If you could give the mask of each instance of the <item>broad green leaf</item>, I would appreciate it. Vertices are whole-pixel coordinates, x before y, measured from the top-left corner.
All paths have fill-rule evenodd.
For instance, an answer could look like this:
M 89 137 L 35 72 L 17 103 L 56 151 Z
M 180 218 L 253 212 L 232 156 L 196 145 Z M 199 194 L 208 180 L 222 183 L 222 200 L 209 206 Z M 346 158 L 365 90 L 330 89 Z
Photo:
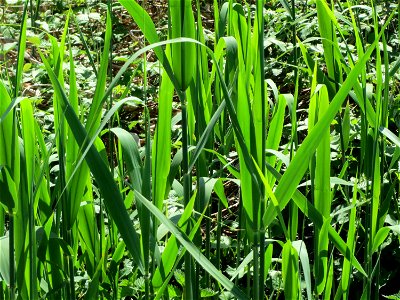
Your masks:
M 24 165 L 21 169 L 24 175 L 21 179 L 23 190 L 21 190 L 18 199 L 20 201 L 19 210 L 15 217 L 16 223 L 15 227 L 17 232 L 15 242 L 17 269 L 17 282 L 21 280 L 25 280 L 24 285 L 30 286 L 27 289 L 27 295 L 31 298 L 37 298 L 38 296 L 35 282 L 37 281 L 36 268 L 37 263 L 36 246 L 36 234 L 28 234 L 23 239 L 22 237 L 26 232 L 35 233 L 35 229 L 33 219 L 35 214 L 33 192 L 34 188 L 35 162 L 35 152 L 36 140 L 34 128 L 34 117 L 33 108 L 30 100 L 26 99 L 20 103 L 21 109 L 21 122 L 24 153 L 23 158 Z M 18 242 L 25 244 L 27 252 L 21 252 L 22 258 L 18 256 Z M 19 266 L 21 260 L 25 262 L 26 258 L 25 277 L 21 279 L 21 270 Z

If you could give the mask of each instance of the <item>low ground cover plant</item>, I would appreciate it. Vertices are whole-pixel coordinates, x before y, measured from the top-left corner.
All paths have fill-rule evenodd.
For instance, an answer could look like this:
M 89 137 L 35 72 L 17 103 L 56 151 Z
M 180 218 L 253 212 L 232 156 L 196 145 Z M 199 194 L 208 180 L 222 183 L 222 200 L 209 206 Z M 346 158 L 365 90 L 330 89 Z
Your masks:
M 100 2 L 94 1 L 38 1 L 6 1 L 1 3 L 0 40 L 0 265 L 0 299 L 365 299 L 399 299 L 400 293 L 398 286 L 400 255 L 399 193 L 400 5 L 395 1 L 291 1 L 283 0 L 229 1 L 171 0 L 162 2 L 126 0 Z

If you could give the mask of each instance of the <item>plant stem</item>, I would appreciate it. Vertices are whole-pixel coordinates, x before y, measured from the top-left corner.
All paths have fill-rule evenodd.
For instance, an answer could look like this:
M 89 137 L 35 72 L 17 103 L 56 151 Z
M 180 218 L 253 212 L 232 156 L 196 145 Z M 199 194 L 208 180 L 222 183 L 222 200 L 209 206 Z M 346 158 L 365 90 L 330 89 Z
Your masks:
M 263 174 L 266 175 L 266 156 L 265 152 L 266 148 L 266 132 L 267 128 L 266 111 L 265 86 L 264 71 L 264 18 L 263 14 L 264 4 L 264 0 L 258 0 L 256 10 L 257 10 L 258 32 L 258 38 L 259 72 L 261 88 L 262 118 L 262 136 L 261 147 L 262 151 L 261 158 L 261 169 Z M 265 187 L 263 186 L 261 187 L 260 202 L 260 210 L 259 239 L 259 251 L 260 263 L 259 268 L 260 268 L 258 277 L 259 283 L 259 299 L 264 299 L 264 279 L 265 271 L 264 267 L 265 263 L 265 230 L 263 222 L 263 217 L 265 209 Z
M 188 205 L 190 198 L 190 175 L 188 172 L 189 163 L 188 142 L 188 121 L 187 116 L 186 95 L 184 91 L 177 91 L 181 103 L 182 123 L 182 148 L 183 152 L 182 163 L 183 185 L 184 199 L 184 206 Z M 185 299 L 193 299 L 192 274 L 192 260 L 189 252 L 186 252 L 184 260 L 185 262 L 185 289 L 184 293 Z M 186 233 L 189 234 L 191 228 L 190 221 L 187 226 Z
M 10 208 L 9 213 L 9 251 L 10 271 L 10 290 L 9 288 L 10 294 L 10 300 L 14 300 L 15 298 L 15 267 L 14 246 L 14 218 L 12 210 Z

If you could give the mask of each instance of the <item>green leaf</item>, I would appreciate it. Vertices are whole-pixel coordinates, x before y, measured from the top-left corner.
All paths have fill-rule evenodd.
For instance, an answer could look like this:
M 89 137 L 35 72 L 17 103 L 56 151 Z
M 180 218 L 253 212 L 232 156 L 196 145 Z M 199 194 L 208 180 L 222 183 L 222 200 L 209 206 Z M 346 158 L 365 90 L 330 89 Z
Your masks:
M 324 292 L 326 283 L 328 278 L 328 241 L 329 243 L 328 234 L 328 229 L 330 226 L 330 218 L 324 220 L 324 224 L 319 232 L 318 241 L 318 246 L 317 248 L 318 252 L 315 256 L 315 270 L 314 270 L 316 281 L 316 289 L 318 294 L 320 295 Z
M 141 254 L 139 239 L 138 235 L 135 230 L 127 212 L 120 192 L 109 169 L 96 149 L 94 145 L 91 145 L 85 158 L 88 165 L 95 178 L 104 198 L 106 206 L 122 236 L 126 245 L 139 269 L 144 273 L 143 263 L 143 258 Z M 65 117 L 74 134 L 75 139 L 82 149 L 90 139 L 85 129 L 79 120 L 69 102 L 57 78 L 43 54 L 39 52 L 52 83 L 55 92 L 60 99 Z
M 156 270 L 153 276 L 152 281 L 154 287 L 157 288 L 161 287 L 161 286 L 165 280 L 166 276 L 170 273 L 178 257 L 179 243 L 178 245 L 177 238 L 173 235 L 169 238 L 161 258 L 161 264 Z M 191 197 L 190 201 L 185 208 L 178 222 L 178 226 L 183 233 L 186 230 L 188 221 L 193 211 L 195 199 L 197 198 L 195 194 Z
M 379 131 L 391 141 L 398 147 L 400 148 L 400 140 L 393 132 L 386 128 L 381 126 L 380 128 L 379 126 Z
M 196 61 L 196 46 L 192 43 L 187 43 L 183 44 L 179 43 L 172 44 L 172 67 L 181 91 L 186 91 L 193 79 Z M 195 29 L 194 16 L 193 14 L 191 0 L 183 0 L 179 1 L 171 0 L 169 2 L 171 29 L 171 39 L 183 37 L 195 38 Z
M 125 8 L 133 18 L 135 22 L 139 27 L 144 34 L 146 39 L 148 40 L 150 44 L 158 43 L 160 40 L 155 26 L 152 20 L 147 11 L 143 8 L 134 0 L 118 0 Z M 161 48 L 155 48 L 155 52 L 157 56 L 161 63 L 163 62 L 164 54 Z
M 142 183 L 142 164 L 140 155 L 137 143 L 134 139 L 131 133 L 123 129 L 119 128 L 113 128 L 109 130 L 111 130 L 118 138 L 121 144 L 123 155 L 124 160 L 130 177 L 130 181 L 135 189 L 141 191 Z
M 292 245 L 290 241 L 287 241 L 283 247 L 282 256 L 282 274 L 284 285 L 284 291 L 285 299 L 298 299 L 299 288 L 298 267 L 298 257 L 296 249 Z
M 162 209 L 163 202 L 167 187 L 168 179 L 168 174 L 170 173 L 171 165 L 171 126 L 172 102 L 174 89 L 171 81 L 168 76 L 168 74 L 164 72 L 161 79 L 161 84 L 159 92 L 159 101 L 158 108 L 159 110 L 155 136 L 153 140 L 152 155 L 152 181 L 153 203 L 160 209 Z
M 3 281 L 9 286 L 10 284 L 10 268 L 9 247 L 9 237 L 7 236 L 2 236 L 4 237 L 0 237 L 0 252 L 2 256 L 2 258 L 0 261 L 0 276 Z
M 310 266 L 308 252 L 306 246 L 306 245 L 302 240 L 292 241 L 292 245 L 296 250 L 300 259 L 301 264 L 303 271 L 304 276 L 306 285 L 307 297 L 308 300 L 312 300 L 313 298 L 312 291 L 312 287 Z
M 239 299 L 248 299 L 248 297 L 235 285 L 218 270 L 201 252 L 190 240 L 184 232 L 177 227 L 158 209 L 151 202 L 145 198 L 138 192 L 136 190 L 135 194 L 137 198 L 136 199 L 142 203 L 159 221 L 167 227 L 170 231 L 185 248 L 199 264 L 205 270 L 221 284 L 225 288 L 235 296 Z
M 296 189 L 292 199 L 301 211 L 319 228 L 322 228 L 323 224 L 324 224 L 323 217 L 301 192 Z M 338 233 L 329 225 L 328 232 L 329 238 L 335 246 L 347 260 L 351 261 L 351 262 L 356 269 L 360 271 L 363 275 L 367 277 L 366 273 L 356 258 L 353 253 L 342 239 Z M 274 176 L 279 182 L 283 176 L 271 166 L 267 163 L 267 168 Z
M 344 152 L 348 149 L 350 138 L 350 125 L 351 121 L 350 116 L 350 109 L 349 102 L 347 102 L 346 105 L 342 121 L 342 129 L 343 139 L 344 149 L 341 150 Z
M 384 228 L 380 228 L 376 234 L 373 242 L 372 253 L 376 252 L 381 244 L 384 242 L 388 235 L 390 231 L 390 228 L 386 227 L 382 227 Z
M 0 167 L 0 188 L 1 194 L 0 203 L 3 204 L 8 211 L 12 211 L 16 206 L 17 202 L 17 191 L 15 183 L 11 177 L 10 173 L 9 172 L 5 167 L 1 166 Z
M 365 65 L 372 53 L 375 49 L 375 45 L 378 41 L 383 32 L 383 29 L 388 25 L 386 23 L 380 34 L 375 40 L 374 44 L 370 46 L 364 55 L 360 59 L 348 75 L 345 81 L 331 102 L 324 115 L 319 120 L 312 130 L 303 142 L 296 153 L 291 163 L 282 177 L 276 189 L 276 197 L 280 202 L 280 208 L 283 209 L 287 204 L 296 190 L 297 186 L 307 170 L 310 159 L 314 153 L 320 142 L 320 141 L 326 130 L 330 125 L 341 106 L 343 102 L 347 97 L 349 92 L 357 80 Z M 264 223 L 267 227 L 272 221 L 275 216 L 273 204 L 271 203 L 268 207 L 264 215 Z

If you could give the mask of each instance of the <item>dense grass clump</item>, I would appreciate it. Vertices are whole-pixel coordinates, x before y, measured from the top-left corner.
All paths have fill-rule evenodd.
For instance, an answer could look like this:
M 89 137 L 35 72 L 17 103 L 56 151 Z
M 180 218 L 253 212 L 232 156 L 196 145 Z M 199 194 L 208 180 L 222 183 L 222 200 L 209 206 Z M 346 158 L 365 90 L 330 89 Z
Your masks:
M 400 125 L 400 4 L 395 1 L 293 1 L 281 0 L 233 1 L 170 0 L 165 2 L 126 0 L 99 2 L 90 0 L 74 1 L 7 1 L 1 4 L 0 39 L 0 283 L 0 299 L 389 299 L 399 299 L 400 227 L 399 191 Z

